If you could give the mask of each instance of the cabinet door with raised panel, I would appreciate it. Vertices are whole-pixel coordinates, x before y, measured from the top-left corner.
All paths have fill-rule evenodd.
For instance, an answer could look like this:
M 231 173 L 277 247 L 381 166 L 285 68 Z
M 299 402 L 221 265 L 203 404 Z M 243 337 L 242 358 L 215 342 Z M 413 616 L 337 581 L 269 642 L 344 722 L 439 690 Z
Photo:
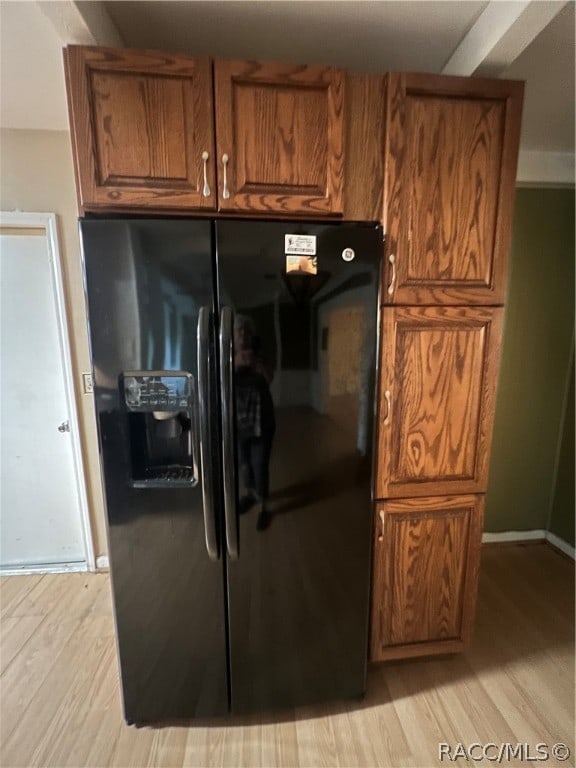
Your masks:
M 125 208 L 136 209 L 216 209 L 215 159 L 214 151 L 211 62 L 206 58 L 193 58 L 146 51 L 120 50 L 95 47 L 70 46 L 64 51 L 70 117 L 79 202 L 82 211 Z
M 314 215 L 343 214 L 343 141 L 344 72 L 335 68 L 233 60 L 216 60 L 214 66 L 219 192 L 219 209 L 225 211 Z
M 455 496 L 396 500 L 378 504 L 376 508 L 375 525 L 371 621 L 371 659 L 375 661 L 429 654 L 461 651 L 471 634 L 474 617 L 480 556 L 484 501 L 483 496 Z
M 522 103 L 523 84 L 519 82 L 413 74 L 392 74 L 388 76 L 386 149 L 385 153 L 386 289 L 383 293 L 384 303 L 411 304 L 503 304 L 505 295 Z
M 503 309 L 488 307 L 386 307 L 382 314 L 381 376 L 379 388 L 378 449 L 375 493 L 378 499 L 485 492 L 487 487 L 488 465 L 494 417 L 496 383 L 500 352 Z

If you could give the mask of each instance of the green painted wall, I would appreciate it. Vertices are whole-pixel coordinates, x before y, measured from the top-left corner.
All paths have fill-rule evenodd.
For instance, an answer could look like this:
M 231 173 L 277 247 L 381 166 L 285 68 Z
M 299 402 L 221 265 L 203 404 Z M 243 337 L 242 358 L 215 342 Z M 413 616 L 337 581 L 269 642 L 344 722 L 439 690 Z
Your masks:
M 567 398 L 566 410 L 563 427 L 558 466 L 549 530 L 574 546 L 575 542 L 575 385 L 574 368 L 572 367 Z
M 571 353 L 574 325 L 574 189 L 517 189 L 512 244 L 510 281 L 507 302 L 502 358 L 486 512 L 485 531 L 547 529 L 554 495 L 558 449 L 560 445 L 569 372 L 572 364 Z

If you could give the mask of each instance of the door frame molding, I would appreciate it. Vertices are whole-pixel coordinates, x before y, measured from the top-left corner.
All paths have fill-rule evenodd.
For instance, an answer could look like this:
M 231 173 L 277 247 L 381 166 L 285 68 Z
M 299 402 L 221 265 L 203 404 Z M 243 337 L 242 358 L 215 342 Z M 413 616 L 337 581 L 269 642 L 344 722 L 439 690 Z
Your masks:
M 55 299 L 61 358 L 64 374 L 64 385 L 70 424 L 70 433 L 74 463 L 75 487 L 80 514 L 86 563 L 82 570 L 96 571 L 94 547 L 85 480 L 85 474 L 81 440 L 80 426 L 76 402 L 69 330 L 60 252 L 58 239 L 56 214 L 36 212 L 10 212 L 0 211 L 0 227 L 21 229 L 44 228 L 51 266 L 52 289 Z M 13 573 L 26 573 L 26 567 L 9 569 Z M 46 572 L 53 572 L 57 565 L 46 566 Z M 65 563 L 59 569 L 72 570 Z M 38 573 L 38 567 L 33 570 Z

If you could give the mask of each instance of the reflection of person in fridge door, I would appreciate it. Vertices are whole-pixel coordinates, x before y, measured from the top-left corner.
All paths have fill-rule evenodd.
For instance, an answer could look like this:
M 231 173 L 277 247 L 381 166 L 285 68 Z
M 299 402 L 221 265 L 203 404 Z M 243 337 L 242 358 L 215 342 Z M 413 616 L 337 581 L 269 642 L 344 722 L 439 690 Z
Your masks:
M 270 514 L 267 508 L 267 501 L 269 493 L 269 464 L 275 425 L 274 409 L 269 386 L 272 379 L 272 372 L 259 354 L 259 341 L 256 337 L 254 323 L 248 316 L 236 315 L 234 323 L 234 355 L 238 459 L 243 487 L 240 502 L 240 511 L 245 511 L 254 504 L 261 504 L 256 527 L 261 531 L 268 526 L 270 521 Z

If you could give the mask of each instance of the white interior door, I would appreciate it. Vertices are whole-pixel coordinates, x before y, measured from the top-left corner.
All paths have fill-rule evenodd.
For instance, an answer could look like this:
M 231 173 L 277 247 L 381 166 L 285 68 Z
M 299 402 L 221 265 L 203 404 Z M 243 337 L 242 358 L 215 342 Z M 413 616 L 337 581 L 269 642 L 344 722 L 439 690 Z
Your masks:
M 0 306 L 1 364 L 0 383 L 1 447 L 0 568 L 7 569 L 53 567 L 58 565 L 86 567 L 88 559 L 89 535 L 85 524 L 87 515 L 78 438 L 78 427 L 71 386 L 71 374 L 62 298 L 54 216 L 49 214 L 2 214 L 0 233 Z

